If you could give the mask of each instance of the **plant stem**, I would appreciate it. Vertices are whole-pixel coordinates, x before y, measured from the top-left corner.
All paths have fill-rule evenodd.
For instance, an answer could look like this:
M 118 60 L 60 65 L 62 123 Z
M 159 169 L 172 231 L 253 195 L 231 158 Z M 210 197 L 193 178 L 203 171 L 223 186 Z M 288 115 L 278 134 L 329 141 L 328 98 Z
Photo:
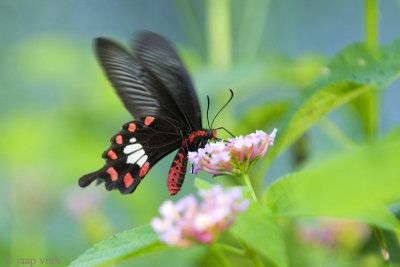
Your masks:
M 360 95 L 361 108 L 361 112 L 363 117 L 364 123 L 364 129 L 368 140 L 371 141 L 375 139 L 378 125 L 378 94 L 376 89 L 368 92 L 361 96 Z M 378 6 L 378 0 L 365 0 L 365 41 L 368 45 L 373 46 L 377 46 L 379 42 L 379 38 L 378 15 L 379 11 Z
M 378 43 L 378 11 L 379 13 L 378 6 L 378 0 L 365 0 L 365 25 L 366 43 L 370 44 L 371 45 L 377 45 Z
M 241 176 L 246 186 L 248 186 L 250 188 L 253 200 L 256 202 L 258 201 L 254 190 L 249 177 L 247 173 L 242 173 L 242 175 Z
M 231 23 L 230 18 L 230 0 L 217 0 L 219 1 L 207 0 L 207 16 L 206 20 L 208 32 L 208 52 L 210 63 L 215 66 L 222 69 L 228 67 L 231 62 L 231 31 L 230 27 Z
M 259 267 L 263 267 L 263 264 L 260 259 L 257 255 L 252 249 L 248 254 L 247 254 L 251 261 L 253 262 L 254 266 Z
M 380 228 L 374 227 L 373 226 L 373 230 L 380 246 L 381 248 L 381 252 L 383 259 L 384 257 L 385 262 L 389 263 L 389 255 L 386 243 L 384 239 L 382 230 Z
M 256 252 L 254 250 L 247 246 L 247 244 L 241 240 L 239 240 L 243 247 L 244 247 L 246 254 L 247 258 L 249 258 L 253 263 L 255 267 L 263 267 L 263 264 L 261 260 L 258 256 Z
M 215 255 L 218 259 L 222 265 L 222 266 L 226 267 L 230 267 L 231 265 L 225 256 L 219 248 L 219 245 L 218 245 L 214 243 L 210 245 L 210 248 Z

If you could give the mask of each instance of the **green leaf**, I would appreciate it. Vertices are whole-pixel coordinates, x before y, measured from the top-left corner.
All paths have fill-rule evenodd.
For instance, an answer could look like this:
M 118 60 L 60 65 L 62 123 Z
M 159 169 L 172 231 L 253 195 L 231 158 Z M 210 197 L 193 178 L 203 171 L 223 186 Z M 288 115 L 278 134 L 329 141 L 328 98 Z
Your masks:
M 400 72 L 400 39 L 398 39 L 391 44 L 385 47 L 371 47 L 365 44 L 355 44 L 346 48 L 337 55 L 327 66 L 322 69 L 322 73 L 310 87 L 306 88 L 306 94 L 289 118 L 284 129 L 280 129 L 282 134 L 278 135 L 274 149 L 270 150 L 268 157 L 270 159 L 277 155 L 301 137 L 314 123 L 334 109 L 341 105 L 350 101 L 371 90 L 371 88 L 380 89 L 387 87 L 390 83 L 398 77 Z
M 208 182 L 200 178 L 196 177 L 194 183 L 196 188 L 200 190 L 206 190 L 210 189 L 215 185 L 213 184 Z
M 399 166 L 400 150 L 400 130 L 384 141 L 362 147 L 354 152 L 335 157 L 328 162 L 321 163 L 310 170 L 289 175 L 277 181 L 268 188 L 265 195 L 266 205 L 275 215 L 295 217 L 308 216 L 324 216 L 355 219 L 400 233 L 400 222 L 387 210 L 387 205 L 399 200 L 400 184 L 400 170 Z
M 235 222 L 230 231 L 241 240 L 254 250 L 265 257 L 277 266 L 287 266 L 288 264 L 286 249 L 281 230 L 275 220 L 273 220 L 269 211 L 258 203 L 252 203 L 246 212 L 239 214 Z
M 129 258 L 160 251 L 166 250 L 170 248 L 166 245 L 159 242 L 157 234 L 153 231 L 149 225 L 146 225 L 119 233 L 95 245 L 80 256 L 69 265 L 74 267 L 81 266 L 102 266 L 114 264 Z

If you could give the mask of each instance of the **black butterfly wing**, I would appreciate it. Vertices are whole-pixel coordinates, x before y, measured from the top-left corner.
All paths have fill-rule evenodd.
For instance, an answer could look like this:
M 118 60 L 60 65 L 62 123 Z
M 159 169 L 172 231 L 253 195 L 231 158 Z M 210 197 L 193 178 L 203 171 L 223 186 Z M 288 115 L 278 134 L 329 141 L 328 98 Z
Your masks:
M 140 35 L 137 42 L 136 57 L 114 42 L 103 38 L 96 39 L 95 47 L 97 56 L 108 78 L 127 109 L 137 120 L 125 125 L 119 133 L 113 137 L 111 147 L 103 153 L 106 163 L 101 169 L 83 176 L 79 179 L 79 185 L 83 187 L 87 186 L 96 179 L 104 180 L 107 190 L 119 189 L 122 194 L 132 193 L 151 167 L 166 155 L 181 146 L 184 139 L 193 129 L 201 129 L 201 114 L 197 97 L 188 74 L 178 56 L 169 43 L 162 37 L 153 33 L 145 32 Z
M 134 49 L 138 60 L 144 67 L 162 82 L 178 106 L 185 119 L 186 123 L 194 130 L 202 128 L 202 123 L 200 107 L 196 93 L 189 75 L 176 52 L 168 41 L 164 37 L 152 32 L 145 31 L 140 33 L 134 45 Z
M 148 116 L 143 119 L 130 122 L 124 125 L 119 133 L 111 138 L 111 146 L 103 154 L 103 158 L 106 159 L 106 164 L 99 170 L 83 176 L 79 179 L 79 185 L 86 188 L 94 179 L 105 180 L 105 185 L 107 190 L 118 189 L 123 194 L 132 193 L 151 168 L 163 157 L 179 147 L 182 144 L 181 137 L 174 124 L 162 118 Z
M 163 83 L 143 66 L 138 61 L 134 56 L 113 41 L 102 38 L 97 38 L 95 42 L 95 50 L 99 61 L 112 84 L 128 111 L 132 114 L 134 118 L 142 118 L 146 116 L 159 116 L 166 117 L 171 121 L 176 121 L 178 126 L 186 125 L 186 121 L 174 98 L 170 94 Z

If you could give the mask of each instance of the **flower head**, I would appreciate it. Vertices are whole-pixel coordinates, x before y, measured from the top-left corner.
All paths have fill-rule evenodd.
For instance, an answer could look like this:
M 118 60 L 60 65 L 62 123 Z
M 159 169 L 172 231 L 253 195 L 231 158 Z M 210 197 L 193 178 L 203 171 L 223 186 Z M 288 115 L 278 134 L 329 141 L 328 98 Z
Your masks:
M 264 132 L 259 130 L 244 137 L 242 136 L 228 139 L 227 144 L 222 141 L 208 144 L 204 147 L 195 152 L 189 152 L 188 157 L 193 166 L 192 172 L 196 174 L 200 169 L 205 171 L 214 175 L 231 174 L 239 175 L 244 172 L 247 173 L 249 166 L 251 166 L 257 161 L 264 157 L 267 151 L 269 145 L 273 145 L 274 140 L 276 135 L 277 129 L 275 129 L 269 135 Z
M 318 218 L 313 220 L 300 221 L 297 228 L 298 235 L 303 243 L 315 243 L 330 248 L 342 247 L 348 249 L 356 249 L 365 244 L 370 234 L 370 228 L 364 223 L 357 221 L 345 219 L 323 218 Z
M 248 208 L 249 203 L 248 199 L 242 200 L 242 190 L 238 187 L 234 187 L 225 192 L 220 185 L 215 185 L 211 190 L 200 190 L 199 193 L 203 200 L 200 204 L 192 194 L 181 199 L 175 204 L 169 200 L 166 201 L 161 205 L 159 211 L 163 218 L 154 218 L 151 222 L 152 228 L 158 233 L 161 240 L 168 245 L 176 245 L 182 247 L 186 247 L 195 242 L 204 243 L 211 243 L 217 235 L 231 225 L 235 220 L 237 213 L 244 211 Z

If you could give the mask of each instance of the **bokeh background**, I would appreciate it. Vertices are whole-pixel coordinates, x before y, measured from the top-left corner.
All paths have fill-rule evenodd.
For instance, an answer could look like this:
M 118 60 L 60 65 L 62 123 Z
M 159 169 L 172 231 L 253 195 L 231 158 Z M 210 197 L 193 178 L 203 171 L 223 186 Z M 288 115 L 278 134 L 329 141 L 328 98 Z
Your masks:
M 146 29 L 162 34 L 175 44 L 193 79 L 205 115 L 207 93 L 212 98 L 211 115 L 229 98 L 228 88 L 232 88 L 236 94 L 234 100 L 216 121 L 215 125 L 227 127 L 237 135 L 246 134 L 258 129 L 269 132 L 281 122 L 283 113 L 302 95 L 302 89 L 317 76 L 328 59 L 349 44 L 364 41 L 364 1 L 358 0 L 346 1 L 294 0 L 247 1 L 233 0 L 211 1 L 101 0 L 41 1 L 1 0 L 0 5 L 0 138 L 0 266 L 5 256 L 19 257 L 58 257 L 64 267 L 95 243 L 115 233 L 147 223 L 157 215 L 158 206 L 168 197 L 166 178 L 172 155 L 164 159 L 153 169 L 133 195 L 123 196 L 116 192 L 106 192 L 103 185 L 82 189 L 76 184 L 79 177 L 102 166 L 101 153 L 109 146 L 109 138 L 117 132 L 122 124 L 131 119 L 97 64 L 93 51 L 93 39 L 101 36 L 110 38 L 129 47 L 136 31 Z M 329 226 L 333 222 L 317 221 L 317 232 L 311 231 L 308 223 L 302 228 L 305 242 L 317 234 L 308 260 L 319 266 L 339 266 L 353 250 L 368 250 L 368 228 L 353 240 L 354 224 L 345 224 L 345 233 L 340 246 L 350 253 L 338 253 L 322 236 L 332 236 Z M 330 135 L 326 124 L 318 123 L 309 132 L 305 141 L 299 144 L 301 153 L 290 150 L 275 160 L 268 173 L 268 183 L 299 167 L 299 160 L 316 158 L 341 149 L 341 145 Z M 183 252 L 179 250 L 139 258 L 120 264 L 124 266 L 148 264 L 152 266 L 189 266 L 201 263 L 202 248 L 193 248 Z M 396 82 L 380 95 L 379 135 L 384 135 L 400 124 L 400 83 Z M 386 0 L 379 3 L 379 41 L 385 45 L 400 36 L 400 1 Z M 357 113 L 351 105 L 346 105 L 329 114 L 329 120 L 336 122 L 351 139 L 361 142 L 365 137 Z M 247 115 L 248 111 L 276 104 L 276 120 L 263 121 Z M 194 191 L 193 175 L 187 175 L 183 190 L 175 199 Z

